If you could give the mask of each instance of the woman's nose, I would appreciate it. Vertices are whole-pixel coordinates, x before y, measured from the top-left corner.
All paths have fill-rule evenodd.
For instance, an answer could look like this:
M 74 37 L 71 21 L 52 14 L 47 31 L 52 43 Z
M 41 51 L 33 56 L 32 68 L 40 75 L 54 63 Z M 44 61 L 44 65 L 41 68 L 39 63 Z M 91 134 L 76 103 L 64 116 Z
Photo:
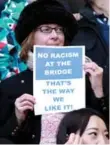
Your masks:
M 55 37 L 59 37 L 58 36 L 57 32 L 53 29 L 51 33 L 51 36 L 57 38 Z

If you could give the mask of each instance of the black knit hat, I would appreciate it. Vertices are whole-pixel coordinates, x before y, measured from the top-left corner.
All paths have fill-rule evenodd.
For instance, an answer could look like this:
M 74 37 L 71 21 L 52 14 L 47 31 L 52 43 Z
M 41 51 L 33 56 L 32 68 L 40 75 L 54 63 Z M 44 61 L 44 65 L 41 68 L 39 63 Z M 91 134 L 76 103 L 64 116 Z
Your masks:
M 30 33 L 40 25 L 42 24 L 53 23 L 58 24 L 64 27 L 65 27 L 66 31 L 65 35 L 66 41 L 71 42 L 74 36 L 77 32 L 77 30 L 78 26 L 76 21 L 72 14 L 67 11 L 62 4 L 55 0 L 38 0 L 26 6 L 21 13 L 16 27 L 15 29 L 15 33 L 16 39 L 20 45 Z

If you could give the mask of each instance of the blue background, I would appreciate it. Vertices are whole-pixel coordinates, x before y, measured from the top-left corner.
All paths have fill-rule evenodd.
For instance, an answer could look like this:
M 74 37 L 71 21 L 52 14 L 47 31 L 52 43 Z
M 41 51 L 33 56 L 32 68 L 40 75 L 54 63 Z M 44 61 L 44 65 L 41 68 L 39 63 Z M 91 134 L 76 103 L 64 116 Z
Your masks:
M 76 48 L 46 48 L 48 47 L 44 48 L 45 47 L 41 48 L 37 48 L 39 47 L 35 48 L 36 52 L 35 51 L 36 63 L 36 80 L 46 80 L 63 79 L 69 79 L 82 78 L 82 69 L 83 71 L 82 64 L 82 47 Z M 48 53 L 48 56 L 50 56 L 50 53 L 71 53 L 69 52 L 74 53 L 78 53 L 79 55 L 79 57 L 63 58 L 49 58 L 51 57 L 45 58 L 38 58 L 38 53 Z M 48 69 L 49 70 L 70 69 L 72 69 L 72 74 L 56 75 L 46 75 L 45 76 L 44 71 Z M 55 67 L 45 67 L 45 65 L 48 60 L 48 62 L 53 61 L 55 62 L 60 61 L 72 61 L 71 65 L 69 66 L 64 66 L 60 67 L 56 65 L 53 66 Z

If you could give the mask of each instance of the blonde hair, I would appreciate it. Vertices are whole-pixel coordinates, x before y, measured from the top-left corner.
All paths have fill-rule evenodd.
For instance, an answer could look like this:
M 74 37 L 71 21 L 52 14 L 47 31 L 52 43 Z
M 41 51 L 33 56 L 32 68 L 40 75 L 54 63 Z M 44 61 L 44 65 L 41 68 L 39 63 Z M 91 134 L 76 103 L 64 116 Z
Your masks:
M 22 47 L 20 55 L 21 61 L 22 59 L 25 63 L 27 61 L 28 57 L 28 52 L 31 50 L 33 50 L 34 40 L 34 34 L 35 36 L 36 29 L 30 33 L 25 39 L 22 43 L 21 46 Z M 65 46 L 68 45 L 68 41 L 65 40 L 65 45 L 64 43 Z M 64 32 L 65 37 L 66 37 L 65 33 Z M 65 38 L 65 39 L 66 39 L 67 38 Z
M 28 35 L 30 36 L 27 36 L 25 40 L 22 42 L 21 47 L 22 47 L 20 55 L 21 61 L 22 59 L 25 63 L 26 62 L 28 58 L 28 54 L 29 50 L 32 50 L 33 48 L 33 43 L 35 31 L 33 31 Z

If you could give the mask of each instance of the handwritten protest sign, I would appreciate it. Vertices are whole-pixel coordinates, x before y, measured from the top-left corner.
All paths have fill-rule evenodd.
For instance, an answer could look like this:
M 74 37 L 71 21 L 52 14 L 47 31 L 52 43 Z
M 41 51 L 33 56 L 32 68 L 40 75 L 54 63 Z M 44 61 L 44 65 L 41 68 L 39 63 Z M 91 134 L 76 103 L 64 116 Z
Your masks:
M 34 108 L 35 112 L 35 116 L 36 115 L 59 112 L 66 112 L 84 107 L 85 107 L 85 77 L 83 69 L 85 50 L 84 46 L 56 46 L 58 47 L 52 46 L 34 46 L 34 75 L 33 79 L 34 85 L 33 89 L 34 95 L 36 98 L 36 104 Z

